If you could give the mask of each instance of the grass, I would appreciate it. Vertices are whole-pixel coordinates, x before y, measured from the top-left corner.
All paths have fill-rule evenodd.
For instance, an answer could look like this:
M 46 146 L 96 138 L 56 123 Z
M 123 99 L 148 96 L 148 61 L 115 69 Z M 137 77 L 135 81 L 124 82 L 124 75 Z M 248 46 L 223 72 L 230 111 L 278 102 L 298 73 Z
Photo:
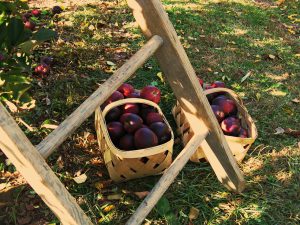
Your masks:
M 188 163 L 159 203 L 147 218 L 153 224 L 189 224 L 188 214 L 191 207 L 195 207 L 201 211 L 198 217 L 192 224 L 296 224 L 300 222 L 299 208 L 300 173 L 299 169 L 300 155 L 298 146 L 299 138 L 284 134 L 275 135 L 275 129 L 279 127 L 299 130 L 300 118 L 300 105 L 291 101 L 296 98 L 300 99 L 299 58 L 299 16 L 300 2 L 287 0 L 278 7 L 275 1 L 226 0 L 164 0 L 164 5 L 196 72 L 207 82 L 222 80 L 242 97 L 250 114 L 255 120 L 259 136 L 241 165 L 247 184 L 245 191 L 239 195 L 228 192 L 217 180 L 208 163 L 195 164 Z M 51 74 L 41 87 L 35 83 L 32 91 L 37 101 L 37 106 L 29 112 L 23 112 L 20 116 L 30 125 L 39 128 L 36 132 L 25 131 L 33 143 L 37 143 L 51 131 L 40 127 L 43 122 L 50 119 L 52 123 L 59 124 L 103 82 L 109 77 L 115 68 L 106 63 L 111 60 L 119 68 L 145 41 L 136 25 L 130 11 L 123 2 L 107 1 L 77 7 L 66 11 L 53 25 L 59 32 L 59 40 L 45 49 L 38 49 L 35 53 L 36 59 L 41 54 L 52 54 L 56 62 Z M 95 142 L 89 142 L 84 134 L 89 133 L 95 134 L 92 117 L 52 155 L 48 161 L 52 168 L 94 223 L 105 224 L 124 224 L 142 200 L 123 191 L 149 191 L 160 177 L 145 178 L 117 185 L 111 184 L 101 189 L 95 188 L 95 183 L 107 181 L 109 178 Z M 163 94 L 161 107 L 175 130 L 175 124 L 170 113 L 175 100 L 170 87 L 161 81 L 157 74 L 160 70 L 155 60 L 151 59 L 147 64 L 138 70 L 135 77 L 129 81 L 138 89 L 150 83 L 157 85 L 161 89 Z M 43 204 L 39 203 L 43 213 L 36 216 L 50 222 L 58 222 L 49 210 Z M 5 220 L 9 224 L 13 224 L 23 207 L 6 207 L 6 212 L 14 212 Z M 84 184 L 77 184 L 71 179 L 78 170 L 87 173 L 88 179 Z M 18 204 L 27 198 L 31 190 L 28 186 L 19 193 Z M 120 200 L 108 201 L 105 196 L 118 193 Z M 251 76 L 242 83 L 241 79 L 251 70 Z M 177 155 L 182 147 L 177 144 L 174 149 Z M 45 100 L 47 96 L 52 103 L 48 106 Z M 3 164 L 3 170 L 8 168 Z

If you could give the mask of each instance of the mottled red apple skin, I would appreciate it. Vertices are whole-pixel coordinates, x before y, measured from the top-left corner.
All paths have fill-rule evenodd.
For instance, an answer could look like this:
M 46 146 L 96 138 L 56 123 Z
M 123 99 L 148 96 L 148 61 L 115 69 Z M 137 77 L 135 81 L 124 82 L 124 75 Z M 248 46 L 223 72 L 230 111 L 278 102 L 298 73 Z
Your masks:
M 120 117 L 122 113 L 122 110 L 118 107 L 116 107 L 112 109 L 106 114 L 105 118 L 107 122 L 115 121 L 119 120 Z
M 224 120 L 225 116 L 225 114 L 218 105 L 211 105 L 212 111 L 213 109 L 214 114 L 217 119 L 219 123 L 223 120 Z
M 126 97 L 128 98 L 141 98 L 140 93 L 141 92 L 135 91 L 133 92 Z
M 219 102 L 221 103 L 218 104 L 223 112 L 225 113 L 225 116 L 230 115 L 235 115 L 237 112 L 237 107 L 234 101 L 229 99 L 225 100 Z
M 48 74 L 50 70 L 50 67 L 48 65 L 44 64 L 40 64 L 36 66 L 34 71 L 38 74 L 44 76 Z
M 239 137 L 244 138 L 248 138 L 249 136 L 247 129 L 241 128 L 240 130 Z
M 135 91 L 133 86 L 127 83 L 125 83 L 121 85 L 117 90 L 123 94 L 125 96 L 123 97 L 128 97 L 129 95 Z
M 142 89 L 140 94 L 141 98 L 143 98 L 151 101 L 157 104 L 160 102 L 161 94 L 160 90 L 157 87 L 153 86 L 147 86 Z
M 28 29 L 33 31 L 35 28 L 36 24 L 34 22 L 30 21 L 26 21 L 24 25 L 24 27 Z
M 220 81 L 215 81 L 210 85 L 214 88 L 225 88 L 226 87 L 224 82 Z
M 36 9 L 33 9 L 31 12 L 31 14 L 35 16 L 36 17 L 40 16 L 41 13 L 40 10 Z
M 23 22 L 27 22 L 30 18 L 31 16 L 32 18 L 32 14 L 30 13 L 26 13 L 22 15 L 22 18 Z
M 122 123 L 121 123 L 117 121 L 114 121 L 107 124 L 107 129 L 110 136 L 113 141 L 117 139 L 118 139 L 124 135 L 125 131 L 123 127 Z
M 123 94 L 118 91 L 114 91 L 110 97 L 101 105 L 102 110 L 103 109 L 109 104 L 116 101 L 124 99 L 124 98 Z
M 223 101 L 229 99 L 227 96 L 223 95 L 220 95 L 218 96 L 212 100 L 212 104 L 215 105 L 219 105 L 221 101 Z
M 152 112 L 157 112 L 155 108 L 151 106 L 150 107 L 144 108 L 143 107 L 140 111 L 140 115 L 144 121 L 146 121 L 147 115 Z
M 147 128 L 140 128 L 135 132 L 134 137 L 135 147 L 138 149 L 140 149 L 152 147 L 157 145 L 158 143 L 158 139 L 156 135 L 151 129 Z
M 221 124 L 221 127 L 224 133 L 224 134 L 232 136 L 238 136 L 240 132 L 241 127 L 239 119 L 235 117 L 229 117 L 225 119 L 224 119 Z
M 170 129 L 169 128 L 165 123 L 161 122 L 154 122 L 156 123 L 152 123 L 149 127 L 156 135 L 158 138 L 158 142 L 159 144 L 163 144 L 165 140 L 165 137 L 170 133 Z
M 142 118 L 138 115 L 131 113 L 126 113 L 121 116 L 120 121 L 123 125 L 125 130 L 129 133 L 133 133 L 134 132 L 142 126 L 143 122 Z
M 122 107 L 123 113 L 130 113 L 139 114 L 140 109 L 139 108 L 138 104 L 134 103 L 127 103 L 121 106 Z
M 133 150 L 135 149 L 134 140 L 134 136 L 131 134 L 126 134 L 122 137 L 121 138 L 119 142 L 119 148 L 122 150 Z
M 151 112 L 147 114 L 146 119 L 146 123 L 147 125 L 151 125 L 152 123 L 159 122 L 163 122 L 163 118 L 162 115 L 158 114 L 160 113 Z

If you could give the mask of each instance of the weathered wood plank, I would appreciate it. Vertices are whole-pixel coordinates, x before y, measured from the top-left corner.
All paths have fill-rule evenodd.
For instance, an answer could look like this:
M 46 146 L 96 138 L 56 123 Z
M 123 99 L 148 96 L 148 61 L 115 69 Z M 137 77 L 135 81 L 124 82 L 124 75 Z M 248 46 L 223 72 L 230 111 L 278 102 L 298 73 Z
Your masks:
M 163 38 L 164 44 L 155 54 L 160 66 L 172 88 L 181 106 L 185 112 L 196 120 L 190 121 L 191 127 L 195 133 L 200 132 L 197 124 L 203 119 L 210 132 L 206 139 L 208 143 L 213 151 L 205 152 L 208 159 L 219 179 L 227 188 L 236 192 L 241 192 L 244 188 L 245 181 L 241 172 L 236 163 L 223 134 L 207 100 L 201 88 L 191 64 L 168 17 L 159 0 L 127 0 L 128 4 L 133 10 L 133 14 L 146 37 L 150 38 L 154 35 L 158 35 Z M 220 176 L 219 171 L 223 171 Z
M 77 204 L 75 200 L 69 193 L 44 160 L 37 150 L 31 143 L 1 103 L 0 104 L 0 147 L 4 153 L 11 161 L 31 186 L 55 214 L 63 224 L 74 225 L 88 224 L 92 225 L 92 223 Z
M 36 146 L 41 155 L 46 158 L 73 132 L 95 111 L 97 107 L 98 107 L 120 86 L 140 67 L 141 67 L 144 62 L 148 60 L 163 43 L 162 39 L 158 36 L 153 36 L 149 41 L 120 68 L 103 84 L 87 99 L 66 119 L 51 133 L 40 143 Z
M 176 158 L 157 183 L 149 194 L 143 201 L 135 212 L 127 222 L 126 225 L 136 225 L 141 224 L 149 213 L 169 187 L 175 179 L 176 177 L 186 164 L 191 156 L 192 156 L 198 147 L 205 138 L 208 133 L 208 130 L 204 131 L 203 129 L 202 134 L 198 134 L 194 136 L 186 146 Z

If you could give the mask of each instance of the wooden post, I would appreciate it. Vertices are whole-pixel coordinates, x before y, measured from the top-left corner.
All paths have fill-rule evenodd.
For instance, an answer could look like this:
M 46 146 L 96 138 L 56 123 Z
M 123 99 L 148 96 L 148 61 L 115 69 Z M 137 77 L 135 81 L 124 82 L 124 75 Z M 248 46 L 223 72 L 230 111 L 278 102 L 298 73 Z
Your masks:
M 206 140 L 213 151 L 205 153 L 218 178 L 227 188 L 236 192 L 241 192 L 244 188 L 245 181 L 241 172 L 236 163 L 223 134 L 208 102 L 203 92 L 195 73 L 189 60 L 170 21 L 159 0 L 127 0 L 129 5 L 133 10 L 133 14 L 146 37 L 150 38 L 154 35 L 158 35 L 163 38 L 164 44 L 155 54 L 162 70 L 173 90 L 182 108 L 190 117 L 196 119 L 193 121 L 189 121 L 194 132 L 199 133 L 199 128 L 197 125 L 202 118 L 205 124 L 209 128 L 209 133 Z
M 50 168 L 34 146 L 31 143 L 1 103 L 0 104 L 0 147 L 4 153 L 11 161 L 35 191 L 43 200 L 59 219 L 63 224 L 70 225 L 92 225 L 92 223 L 77 204 L 75 200 L 66 189 Z
M 177 157 L 168 169 L 164 173 L 163 175 L 157 183 L 149 194 L 140 205 L 135 212 L 127 222 L 126 225 L 137 225 L 141 224 L 149 213 L 172 183 L 176 177 L 186 164 L 190 158 L 195 152 L 208 133 L 208 130 L 203 131 L 201 135 L 195 135 Z
M 41 155 L 46 158 L 73 132 L 95 111 L 97 107 L 98 107 L 120 86 L 147 60 L 148 60 L 163 43 L 162 39 L 158 36 L 153 36 L 149 41 L 120 68 L 103 84 L 86 100 L 66 119 L 51 133 L 40 143 L 36 146 Z

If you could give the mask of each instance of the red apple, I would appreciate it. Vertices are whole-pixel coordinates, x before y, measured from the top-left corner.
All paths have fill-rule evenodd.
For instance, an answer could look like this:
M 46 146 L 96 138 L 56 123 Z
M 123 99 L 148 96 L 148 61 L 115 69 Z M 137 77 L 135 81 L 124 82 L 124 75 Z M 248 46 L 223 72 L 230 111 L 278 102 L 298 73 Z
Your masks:
M 63 11 L 63 9 L 62 8 L 58 6 L 54 6 L 52 9 L 52 11 L 53 15 L 62 13 Z
M 149 127 L 156 135 L 158 138 L 158 143 L 161 144 L 165 143 L 166 136 L 170 136 L 169 133 L 170 133 L 170 129 L 169 128 L 165 123 L 161 122 L 154 122 L 156 123 L 152 123 Z
M 122 93 L 125 97 L 127 97 L 132 93 L 135 91 L 133 86 L 127 83 L 125 83 L 121 85 L 117 90 Z
M 111 103 L 125 98 L 124 97 L 119 91 L 114 91 L 110 97 L 102 104 L 104 105 L 101 105 L 101 108 L 104 109 L 107 105 Z
M 133 92 L 126 97 L 128 98 L 141 98 L 140 93 L 139 91 L 135 91 Z
M 114 121 L 107 124 L 107 129 L 110 136 L 112 140 L 114 140 L 118 139 L 123 136 L 125 132 L 123 126 L 120 122 Z
M 34 22 L 30 21 L 26 21 L 24 25 L 25 27 L 25 28 L 29 29 L 33 31 L 35 28 L 36 24 Z
M 154 132 L 148 128 L 140 128 L 135 132 L 134 137 L 135 147 L 138 149 L 140 149 L 152 147 L 157 145 L 158 143 L 158 139 Z
M 202 88 L 204 84 L 204 83 L 203 79 L 202 79 L 198 77 L 199 82 L 201 86 Z
M 131 113 L 138 114 L 140 110 L 139 111 L 139 107 L 138 104 L 134 103 L 127 103 L 121 106 L 121 107 L 123 111 L 123 113 Z
M 149 125 L 156 122 L 162 122 L 164 121 L 162 115 L 158 114 L 160 113 L 153 112 L 151 112 L 147 114 L 146 119 L 146 124 Z
M 214 88 L 225 88 L 225 83 L 221 81 L 215 81 L 210 85 Z
M 220 95 L 218 96 L 212 100 L 212 104 L 215 105 L 219 105 L 221 101 L 223 101 L 229 99 L 227 96 L 223 95 Z
M 150 106 L 149 107 L 143 108 L 140 110 L 140 115 L 144 121 L 146 121 L 147 115 L 151 112 L 157 112 L 157 111 L 154 107 Z
M 229 117 L 225 119 L 224 119 L 221 124 L 221 127 L 224 133 L 224 134 L 232 136 L 237 136 L 241 133 L 240 132 L 241 127 L 239 119 L 235 117 Z
M 225 113 L 225 116 L 230 115 L 235 115 L 237 112 L 237 107 L 234 101 L 229 99 L 224 100 L 220 101 L 218 105 L 219 105 L 221 110 Z
M 243 128 L 240 129 L 239 137 L 246 138 L 248 138 L 249 137 L 247 129 Z
M 140 96 L 145 99 L 155 102 L 157 105 L 160 101 L 161 93 L 159 89 L 157 87 L 153 86 L 148 86 L 144 87 L 141 91 Z
M 31 13 L 26 13 L 22 15 L 22 19 L 24 23 L 28 21 L 29 21 L 29 20 L 32 15 Z
M 31 12 L 31 14 L 35 16 L 36 17 L 40 16 L 41 13 L 40 10 L 36 9 L 33 9 Z
M 120 149 L 125 150 L 133 150 L 135 148 L 134 141 L 134 136 L 131 134 L 126 134 L 122 137 L 121 138 L 119 142 L 119 145 Z
M 123 125 L 125 130 L 129 133 L 133 133 L 134 132 L 142 126 L 143 122 L 142 118 L 139 116 L 135 114 L 131 113 L 126 113 L 121 116 L 120 121 Z
M 112 108 L 106 115 L 105 118 L 107 122 L 115 121 L 119 120 L 120 117 L 122 113 L 122 110 L 118 107 L 114 107 L 116 108 Z
M 50 67 L 48 65 L 44 64 L 40 64 L 36 66 L 34 70 L 35 72 L 36 73 L 40 75 L 44 76 L 48 74 L 50 70 Z
M 212 111 L 213 109 L 214 114 L 217 119 L 219 123 L 225 118 L 225 113 L 221 110 L 220 106 L 216 105 L 211 105 Z

